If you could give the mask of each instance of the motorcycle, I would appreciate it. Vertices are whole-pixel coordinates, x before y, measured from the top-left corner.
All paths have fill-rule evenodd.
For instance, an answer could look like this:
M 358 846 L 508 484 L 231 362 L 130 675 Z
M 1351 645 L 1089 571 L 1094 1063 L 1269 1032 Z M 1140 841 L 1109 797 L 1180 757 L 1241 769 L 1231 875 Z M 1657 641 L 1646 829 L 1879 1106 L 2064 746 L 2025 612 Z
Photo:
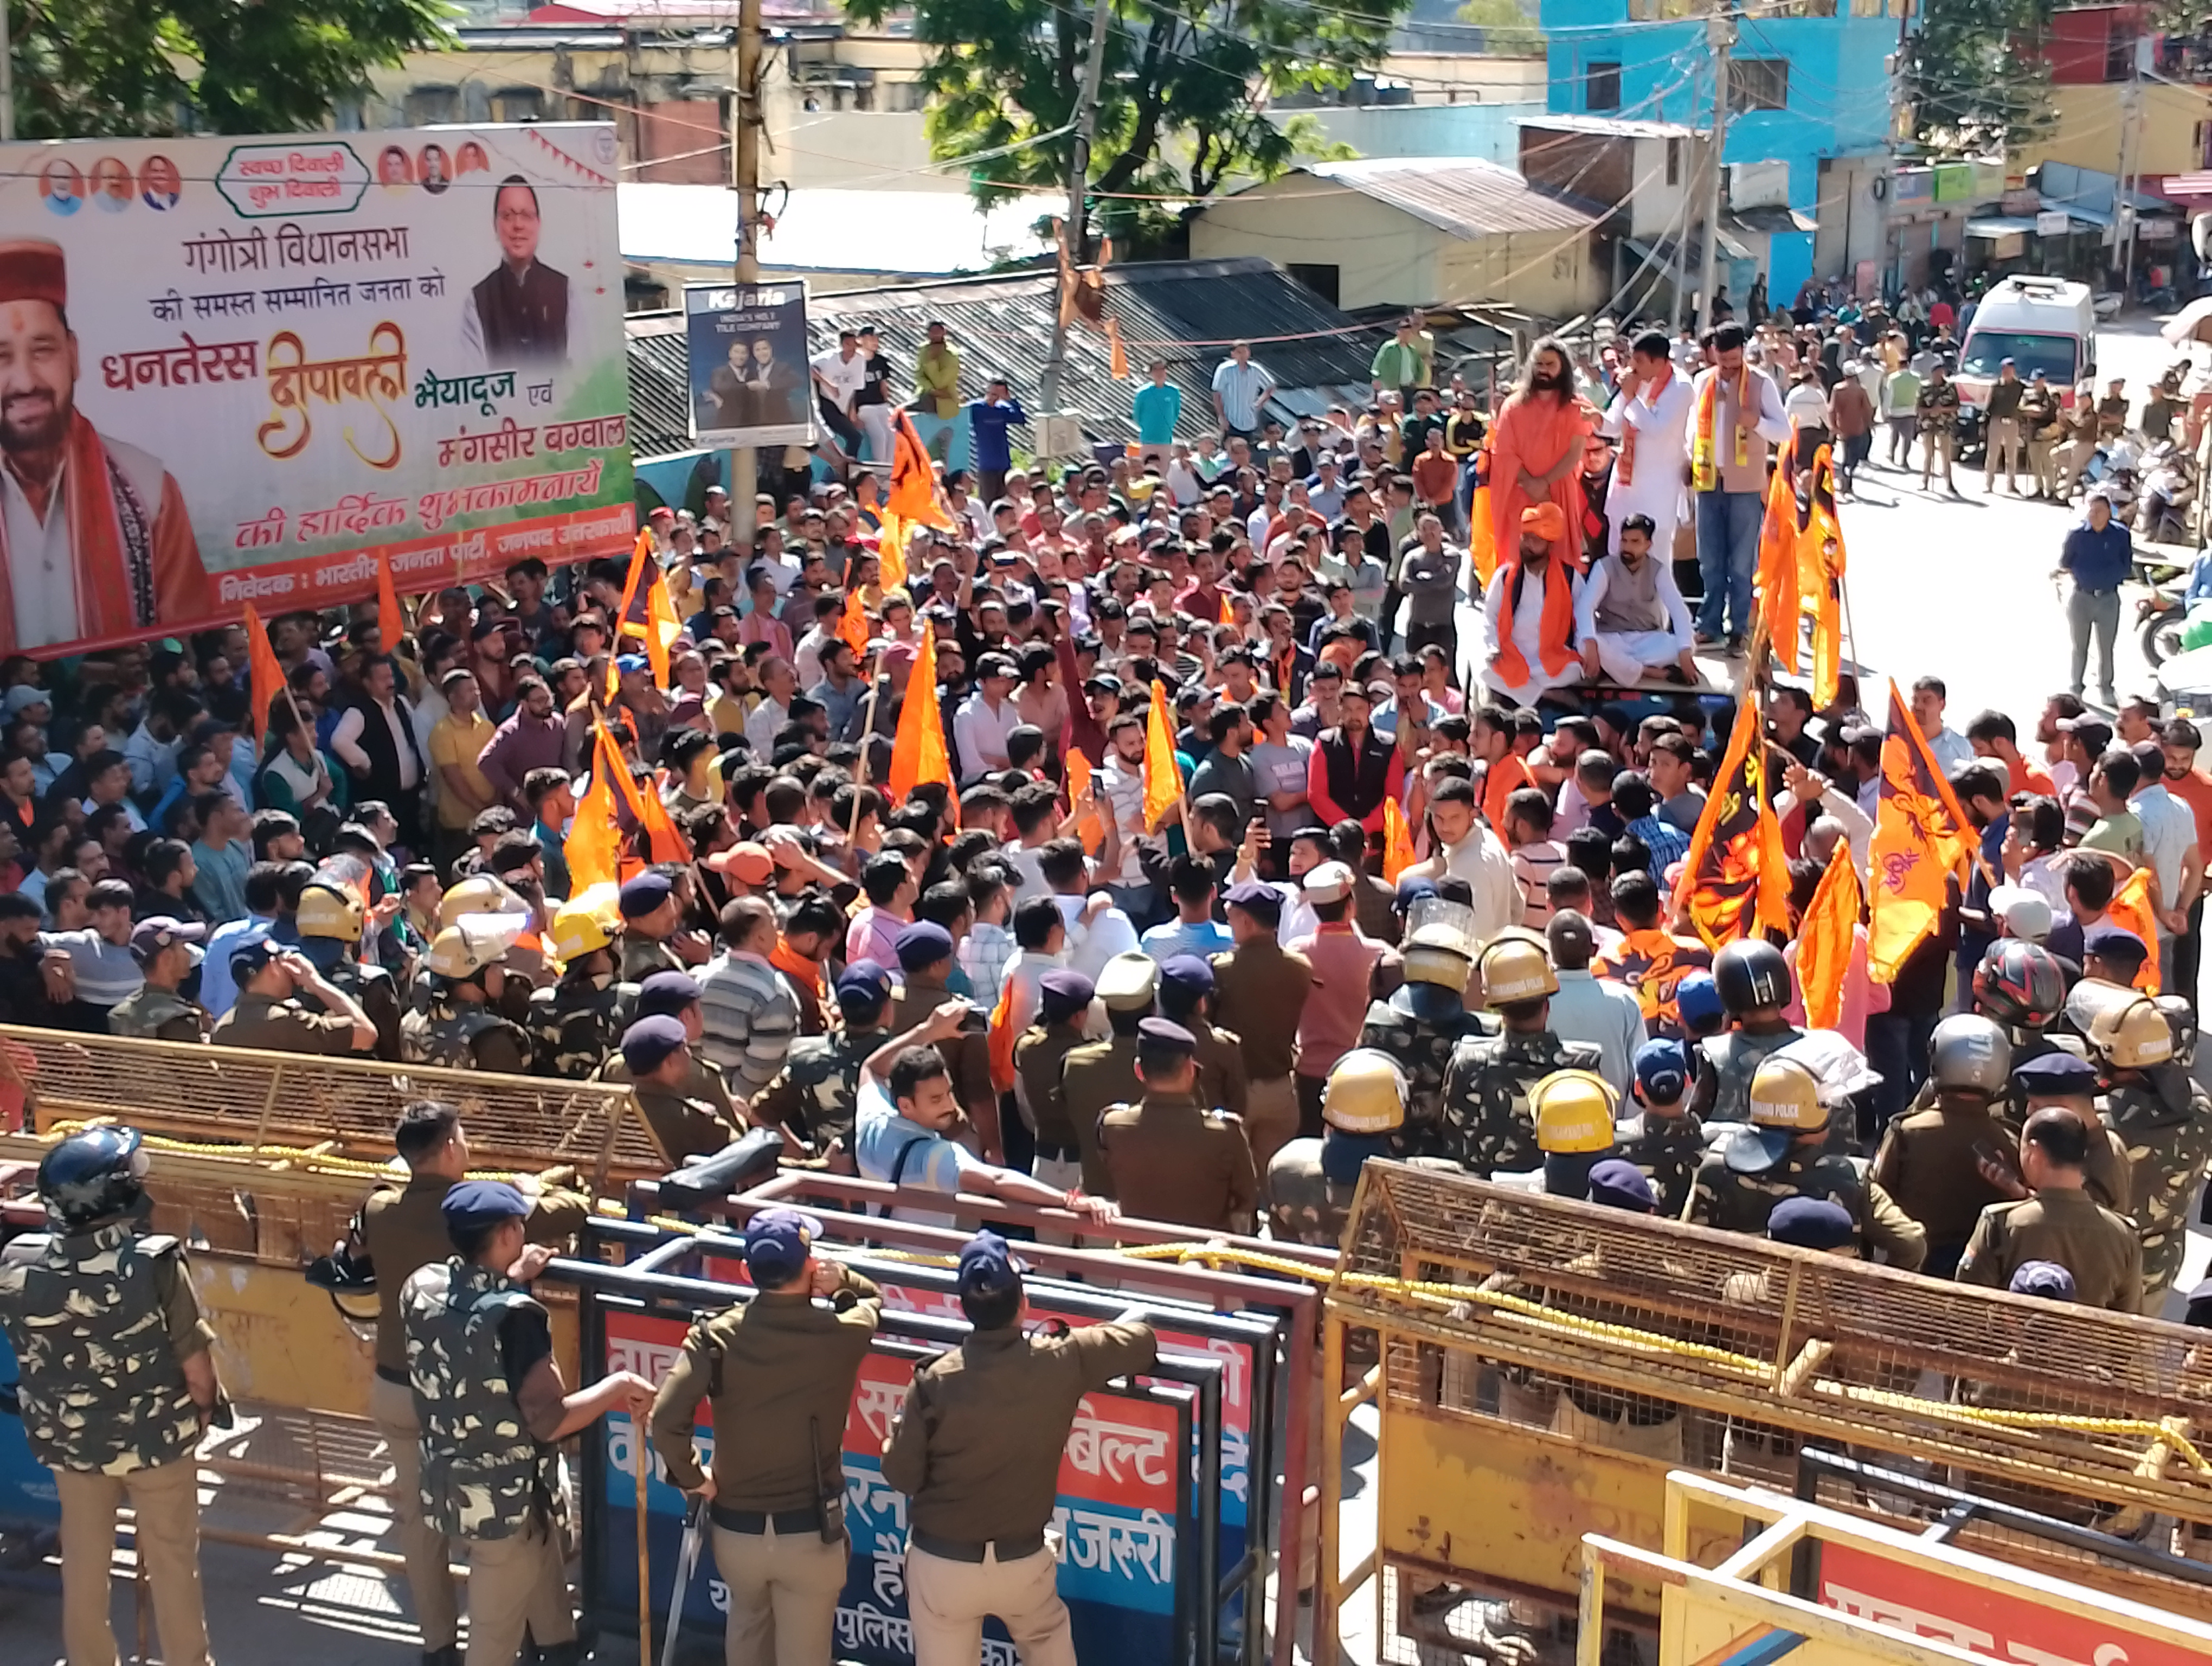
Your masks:
M 2179 581 L 2154 584 L 2148 595 L 2137 600 L 2136 611 L 2142 650 L 2148 663 L 2155 668 L 2181 652 L 2187 615 L 2183 601 L 2184 582 Z
M 2137 517 L 2137 529 L 2147 540 L 2162 543 L 2182 543 L 2189 541 L 2188 514 L 2194 502 L 2197 485 L 2193 464 L 2185 453 L 2168 441 L 2154 447 L 2145 459 L 2141 507 Z

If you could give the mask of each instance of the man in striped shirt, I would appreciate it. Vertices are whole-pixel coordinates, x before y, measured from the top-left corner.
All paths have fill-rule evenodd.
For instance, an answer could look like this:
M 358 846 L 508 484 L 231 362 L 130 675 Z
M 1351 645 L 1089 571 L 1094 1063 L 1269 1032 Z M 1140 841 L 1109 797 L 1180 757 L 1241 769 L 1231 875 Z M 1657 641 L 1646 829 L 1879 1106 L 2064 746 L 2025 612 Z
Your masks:
M 733 1099 L 749 1104 L 777 1074 L 799 1026 L 797 997 L 769 958 L 777 942 L 777 922 L 773 906 L 763 898 L 745 897 L 730 902 L 719 919 L 723 952 L 699 975 L 700 998 L 704 1031 L 699 1047 L 706 1060 L 721 1070 Z

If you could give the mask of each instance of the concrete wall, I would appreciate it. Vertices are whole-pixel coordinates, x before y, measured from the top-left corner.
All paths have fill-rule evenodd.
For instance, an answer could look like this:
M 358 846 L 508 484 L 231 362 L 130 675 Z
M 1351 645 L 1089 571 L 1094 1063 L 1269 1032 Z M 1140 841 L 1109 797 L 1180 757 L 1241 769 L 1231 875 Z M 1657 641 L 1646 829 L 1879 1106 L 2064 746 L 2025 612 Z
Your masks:
M 1813 211 L 1820 226 L 1814 239 L 1813 270 L 1820 277 L 1851 277 L 1859 261 L 1873 260 L 1880 271 L 1887 259 L 1887 205 L 1872 194 L 1876 181 L 1887 179 L 1890 167 L 1887 155 L 1827 159 L 1819 168 L 1819 193 Z
M 2124 99 L 2130 88 L 2121 83 L 2053 85 L 2049 93 L 2057 119 L 2048 136 L 2022 147 L 2008 160 L 2011 172 L 2025 173 L 2046 161 L 2055 161 L 2116 175 L 2123 171 Z M 2207 166 L 2205 124 L 2212 116 L 2212 90 L 2148 82 L 2141 85 L 2139 113 L 2136 124 L 2137 169 L 2145 175 L 2191 172 Z

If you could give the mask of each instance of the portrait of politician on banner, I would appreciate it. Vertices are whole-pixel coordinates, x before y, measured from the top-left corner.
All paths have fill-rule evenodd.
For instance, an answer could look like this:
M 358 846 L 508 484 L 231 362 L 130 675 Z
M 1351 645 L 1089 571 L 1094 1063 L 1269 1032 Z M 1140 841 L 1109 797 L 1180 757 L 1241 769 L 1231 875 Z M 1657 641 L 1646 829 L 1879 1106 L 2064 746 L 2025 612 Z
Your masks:
M 0 145 L 0 653 L 65 654 L 234 622 L 247 600 L 266 613 L 364 598 L 386 559 L 402 592 L 492 575 L 529 556 L 557 564 L 629 550 L 635 532 L 611 126 L 603 124 L 539 124 L 391 132 Z
M 783 283 L 748 286 L 687 286 L 684 292 L 693 437 L 702 445 L 719 447 L 806 445 L 814 440 L 804 284 Z

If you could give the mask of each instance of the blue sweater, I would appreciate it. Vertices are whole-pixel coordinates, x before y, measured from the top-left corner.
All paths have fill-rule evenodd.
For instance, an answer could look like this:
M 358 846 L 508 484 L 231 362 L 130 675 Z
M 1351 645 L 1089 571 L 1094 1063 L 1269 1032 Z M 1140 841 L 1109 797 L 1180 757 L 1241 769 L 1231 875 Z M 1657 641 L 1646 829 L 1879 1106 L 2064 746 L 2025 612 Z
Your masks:
M 2073 527 L 2066 536 L 2059 564 L 2082 590 L 2102 591 L 2114 589 L 2130 575 L 2132 562 L 2131 538 L 2126 528 L 2116 520 L 2111 520 L 2100 532 L 2085 522 Z

